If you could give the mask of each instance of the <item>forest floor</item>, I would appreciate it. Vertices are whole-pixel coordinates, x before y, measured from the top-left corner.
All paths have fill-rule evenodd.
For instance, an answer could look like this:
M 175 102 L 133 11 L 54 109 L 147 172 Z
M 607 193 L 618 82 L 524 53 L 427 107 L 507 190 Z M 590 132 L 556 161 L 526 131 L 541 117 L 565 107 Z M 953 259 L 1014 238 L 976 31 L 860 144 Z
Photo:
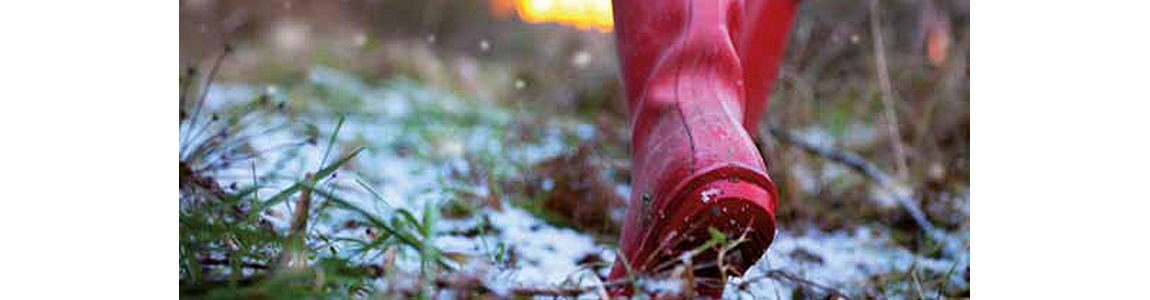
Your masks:
M 180 298 L 507 299 L 508 298 L 601 298 L 607 272 L 616 257 L 630 183 L 629 129 L 624 117 L 609 34 L 579 32 L 552 39 L 554 53 L 537 53 L 521 59 L 498 52 L 514 50 L 515 41 L 482 40 L 469 51 L 436 44 L 436 35 L 381 40 L 352 36 L 350 47 L 329 41 L 308 41 L 336 45 L 309 50 L 306 61 L 276 54 L 274 33 L 270 46 L 251 41 L 229 44 L 227 51 L 188 51 L 207 55 L 181 54 L 180 164 Z M 898 51 L 891 54 L 892 80 L 899 98 L 893 111 L 903 134 L 894 140 L 884 117 L 884 93 L 873 77 L 873 53 L 865 51 L 869 39 L 838 31 L 844 24 L 800 24 L 764 125 L 758 133 L 772 177 L 781 188 L 778 223 L 774 244 L 748 273 L 727 283 L 724 299 L 969 299 L 969 36 L 958 38 L 946 64 L 933 65 Z M 681 278 L 640 278 L 638 288 L 664 296 L 684 293 Z M 447 44 L 459 39 L 444 36 L 438 43 Z M 816 39 L 824 34 L 848 38 Z

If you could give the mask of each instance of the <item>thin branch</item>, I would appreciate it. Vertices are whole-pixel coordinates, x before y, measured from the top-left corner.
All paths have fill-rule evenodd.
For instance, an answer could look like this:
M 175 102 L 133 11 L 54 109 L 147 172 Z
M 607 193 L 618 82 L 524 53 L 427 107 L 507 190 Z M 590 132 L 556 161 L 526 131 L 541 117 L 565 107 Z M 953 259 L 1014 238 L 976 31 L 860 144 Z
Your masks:
M 767 125 L 770 134 L 782 141 L 792 144 L 809 153 L 836 162 L 843 164 L 859 172 L 878 183 L 880 187 L 898 202 L 911 216 L 918 225 L 933 238 L 938 241 L 945 241 L 943 233 L 936 228 L 926 217 L 912 199 L 910 192 L 895 186 L 892 178 L 876 166 L 857 154 L 838 149 L 820 146 L 805 140 L 793 133 L 773 125 Z
M 890 140 L 895 153 L 897 171 L 900 178 L 907 178 L 908 172 L 906 153 L 902 140 L 897 117 L 894 105 L 895 98 L 889 76 L 889 72 L 884 47 L 883 35 L 880 29 L 879 8 L 878 0 L 870 0 L 870 26 L 876 60 L 878 76 L 882 95 L 882 101 L 884 108 L 884 115 L 887 120 L 887 127 Z
M 762 275 L 748 279 L 738 285 L 738 289 L 744 289 L 752 283 L 764 279 L 772 279 L 778 281 L 788 281 L 797 285 L 806 286 L 822 291 L 830 296 L 828 299 L 839 299 L 852 300 L 854 299 L 845 293 L 836 289 L 808 280 L 782 270 L 775 269 L 768 271 Z
M 573 297 L 581 295 L 581 294 L 593 292 L 593 290 L 589 288 L 540 288 L 525 287 L 521 288 L 515 288 L 511 290 L 511 294 L 518 296 L 539 296 L 562 297 Z
M 922 287 L 917 275 L 917 265 L 912 265 L 912 267 L 909 271 L 912 282 L 916 290 L 919 300 L 926 300 L 924 294 Z
M 200 264 L 206 266 L 226 266 L 231 264 L 231 261 L 226 259 L 216 259 L 207 258 L 198 260 Z M 246 268 L 260 270 L 266 270 L 269 268 L 266 264 L 250 262 L 241 262 L 239 266 Z

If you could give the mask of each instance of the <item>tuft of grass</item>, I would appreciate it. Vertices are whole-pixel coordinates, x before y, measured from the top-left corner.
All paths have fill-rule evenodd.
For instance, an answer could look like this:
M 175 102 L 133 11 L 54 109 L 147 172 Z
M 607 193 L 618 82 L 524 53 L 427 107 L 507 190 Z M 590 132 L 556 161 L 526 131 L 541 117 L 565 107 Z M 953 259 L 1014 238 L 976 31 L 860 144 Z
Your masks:
M 307 298 L 351 298 L 378 293 L 376 280 L 385 274 L 385 265 L 370 263 L 399 247 L 414 250 L 421 259 L 421 277 L 424 282 L 434 281 L 442 270 L 452 269 L 432 242 L 439 217 L 437 207 L 431 202 L 419 217 L 406 209 L 396 209 L 388 216 L 376 215 L 349 202 L 331 184 L 331 177 L 357 157 L 365 148 L 356 148 L 340 158 L 329 162 L 345 119 L 340 116 L 315 171 L 277 191 L 270 197 L 260 197 L 259 190 L 271 187 L 272 180 L 256 176 L 256 170 L 279 170 L 286 166 L 287 158 L 267 166 L 258 166 L 253 158 L 275 151 L 290 151 L 304 142 L 254 151 L 248 140 L 254 137 L 289 128 L 287 124 L 256 132 L 248 126 L 270 113 L 282 110 L 283 105 L 273 105 L 266 94 L 230 113 L 209 112 L 204 103 L 214 75 L 226 56 L 221 55 L 215 62 L 212 70 L 197 88 L 194 68 L 181 78 L 180 153 L 180 298 L 226 299 L 249 298 L 290 299 Z M 362 223 L 381 234 L 367 237 L 328 236 L 309 229 L 309 215 L 322 216 L 330 210 L 349 212 L 356 217 L 352 223 Z M 290 232 L 279 232 L 267 217 L 278 215 L 270 208 L 299 199 Z M 222 187 L 214 174 L 238 167 L 251 170 L 251 185 Z M 386 203 L 380 195 L 360 181 L 378 201 Z M 337 246 L 353 250 L 350 255 L 336 251 Z M 292 268 L 281 267 L 286 257 L 290 257 Z M 419 293 L 425 298 L 430 290 Z M 252 162 L 241 167 L 241 162 Z

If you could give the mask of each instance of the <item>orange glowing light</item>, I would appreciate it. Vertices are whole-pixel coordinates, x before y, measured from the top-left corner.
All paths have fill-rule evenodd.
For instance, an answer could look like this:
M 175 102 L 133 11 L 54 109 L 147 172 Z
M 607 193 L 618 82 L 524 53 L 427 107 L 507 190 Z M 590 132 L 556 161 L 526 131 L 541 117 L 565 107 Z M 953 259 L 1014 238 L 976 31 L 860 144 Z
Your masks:
M 603 32 L 611 32 L 613 28 L 611 0 L 494 0 L 493 6 L 497 15 L 506 16 L 508 11 L 514 9 L 521 20 L 528 23 L 554 23 L 572 26 L 581 29 L 591 29 Z

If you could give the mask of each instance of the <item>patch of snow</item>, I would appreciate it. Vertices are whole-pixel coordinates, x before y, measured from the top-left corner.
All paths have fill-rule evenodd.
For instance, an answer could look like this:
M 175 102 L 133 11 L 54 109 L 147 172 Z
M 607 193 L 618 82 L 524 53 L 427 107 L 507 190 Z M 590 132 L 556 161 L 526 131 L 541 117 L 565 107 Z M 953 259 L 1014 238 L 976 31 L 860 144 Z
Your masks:
M 570 151 L 571 146 L 563 134 L 572 132 L 583 140 L 594 138 L 596 128 L 590 124 L 559 125 L 548 123 L 539 142 L 504 148 L 501 128 L 511 121 L 511 114 L 489 107 L 477 107 L 458 98 L 401 83 L 385 87 L 372 87 L 332 70 L 321 69 L 310 75 L 319 84 L 336 85 L 348 92 L 361 93 L 364 100 L 363 114 L 372 114 L 371 118 L 349 116 L 337 140 L 337 145 L 364 143 L 366 148 L 352 163 L 354 168 L 338 171 L 336 178 L 324 178 L 321 186 L 338 190 L 348 201 L 378 216 L 391 216 L 394 209 L 407 209 L 418 215 L 428 201 L 439 201 L 449 196 L 442 188 L 450 185 L 450 174 L 454 171 L 470 172 L 472 167 L 462 156 L 485 153 L 530 164 Z M 464 253 L 473 257 L 463 268 L 484 269 L 491 288 L 497 292 L 520 286 L 542 287 L 563 284 L 594 284 L 596 274 L 575 263 L 588 254 L 597 254 L 606 262 L 615 262 L 615 247 L 597 243 L 590 235 L 554 226 L 518 207 L 505 204 L 501 211 L 483 207 L 474 217 L 458 220 L 441 220 L 437 225 L 439 231 L 474 228 L 485 217 L 496 229 L 491 234 L 472 237 L 440 235 L 431 242 L 444 251 Z M 912 266 L 945 272 L 952 267 L 963 268 L 969 265 L 969 251 L 960 251 L 964 256 L 951 259 L 933 259 L 920 256 L 888 243 L 888 238 L 865 227 L 851 232 L 780 231 L 764 256 L 743 278 L 753 278 L 773 269 L 781 269 L 821 284 L 839 288 L 859 287 L 873 274 L 908 269 Z M 265 187 L 258 192 L 263 200 L 303 177 L 305 172 L 314 172 L 326 149 L 326 140 L 336 126 L 335 119 L 315 120 L 320 133 L 318 145 L 303 145 L 285 150 L 263 152 L 254 162 L 257 168 L 254 172 L 248 167 L 229 169 L 217 175 L 224 187 L 235 181 L 245 187 L 255 175 Z M 443 136 L 441 149 L 432 149 L 432 139 L 415 134 L 404 124 L 428 106 L 454 114 L 475 112 L 480 120 L 477 126 L 455 126 L 438 119 L 423 126 Z M 732 279 L 724 298 L 733 299 L 779 295 L 790 296 L 792 291 L 789 283 L 761 280 L 750 284 L 746 293 L 733 288 L 744 279 Z M 245 103 L 255 98 L 262 90 L 243 86 L 218 84 L 210 88 L 208 106 L 217 108 L 227 103 Z M 285 130 L 253 136 L 250 143 L 259 147 L 297 143 L 303 140 L 298 132 Z M 270 218 L 277 230 L 286 230 L 294 203 L 287 201 L 273 207 L 281 216 Z M 326 223 L 314 225 L 314 231 L 329 233 L 339 231 L 339 221 L 352 216 L 337 214 Z M 444 152 L 434 159 L 417 158 L 391 150 L 398 144 L 408 145 L 416 153 Z M 409 252 L 399 257 L 396 265 L 407 270 L 419 270 L 418 257 Z M 811 169 L 797 169 L 809 182 L 799 182 L 804 189 L 817 189 L 820 181 Z M 806 261 L 789 255 L 801 248 L 822 257 L 822 263 Z M 826 132 L 808 131 L 804 136 L 822 146 L 832 142 Z M 255 123 L 258 129 L 293 121 L 285 116 L 271 116 L 270 121 Z M 501 265 L 495 261 L 498 251 L 514 251 L 514 264 Z M 722 190 L 709 189 L 701 193 L 702 202 L 712 202 Z M 358 185 L 360 179 L 381 195 L 380 200 Z M 619 194 L 630 195 L 630 185 L 616 185 Z M 964 190 L 961 203 L 969 211 L 969 190 Z M 338 145 L 327 161 L 335 161 L 342 152 Z M 681 285 L 656 282 L 677 289 Z M 548 190 L 554 183 L 549 180 L 543 183 Z
M 792 290 L 790 283 L 777 282 L 767 279 L 753 282 L 745 292 L 739 292 L 736 287 L 746 279 L 760 276 L 773 269 L 780 269 L 820 284 L 843 289 L 849 292 L 862 292 L 856 289 L 865 285 L 869 275 L 885 273 L 895 270 L 904 271 L 912 267 L 932 270 L 945 273 L 953 267 L 961 269 L 969 264 L 969 257 L 960 258 L 955 260 L 935 259 L 920 256 L 888 243 L 888 239 L 865 227 L 861 227 L 852 232 L 827 233 L 810 229 L 800 236 L 788 231 L 779 231 L 773 243 L 763 258 L 749 270 L 744 277 L 732 280 L 725 291 L 724 299 L 741 299 L 753 295 L 765 296 L 778 294 L 790 297 Z M 806 250 L 821 257 L 821 263 L 807 261 L 789 255 L 799 249 Z M 961 284 L 961 280 L 956 279 L 955 284 Z

